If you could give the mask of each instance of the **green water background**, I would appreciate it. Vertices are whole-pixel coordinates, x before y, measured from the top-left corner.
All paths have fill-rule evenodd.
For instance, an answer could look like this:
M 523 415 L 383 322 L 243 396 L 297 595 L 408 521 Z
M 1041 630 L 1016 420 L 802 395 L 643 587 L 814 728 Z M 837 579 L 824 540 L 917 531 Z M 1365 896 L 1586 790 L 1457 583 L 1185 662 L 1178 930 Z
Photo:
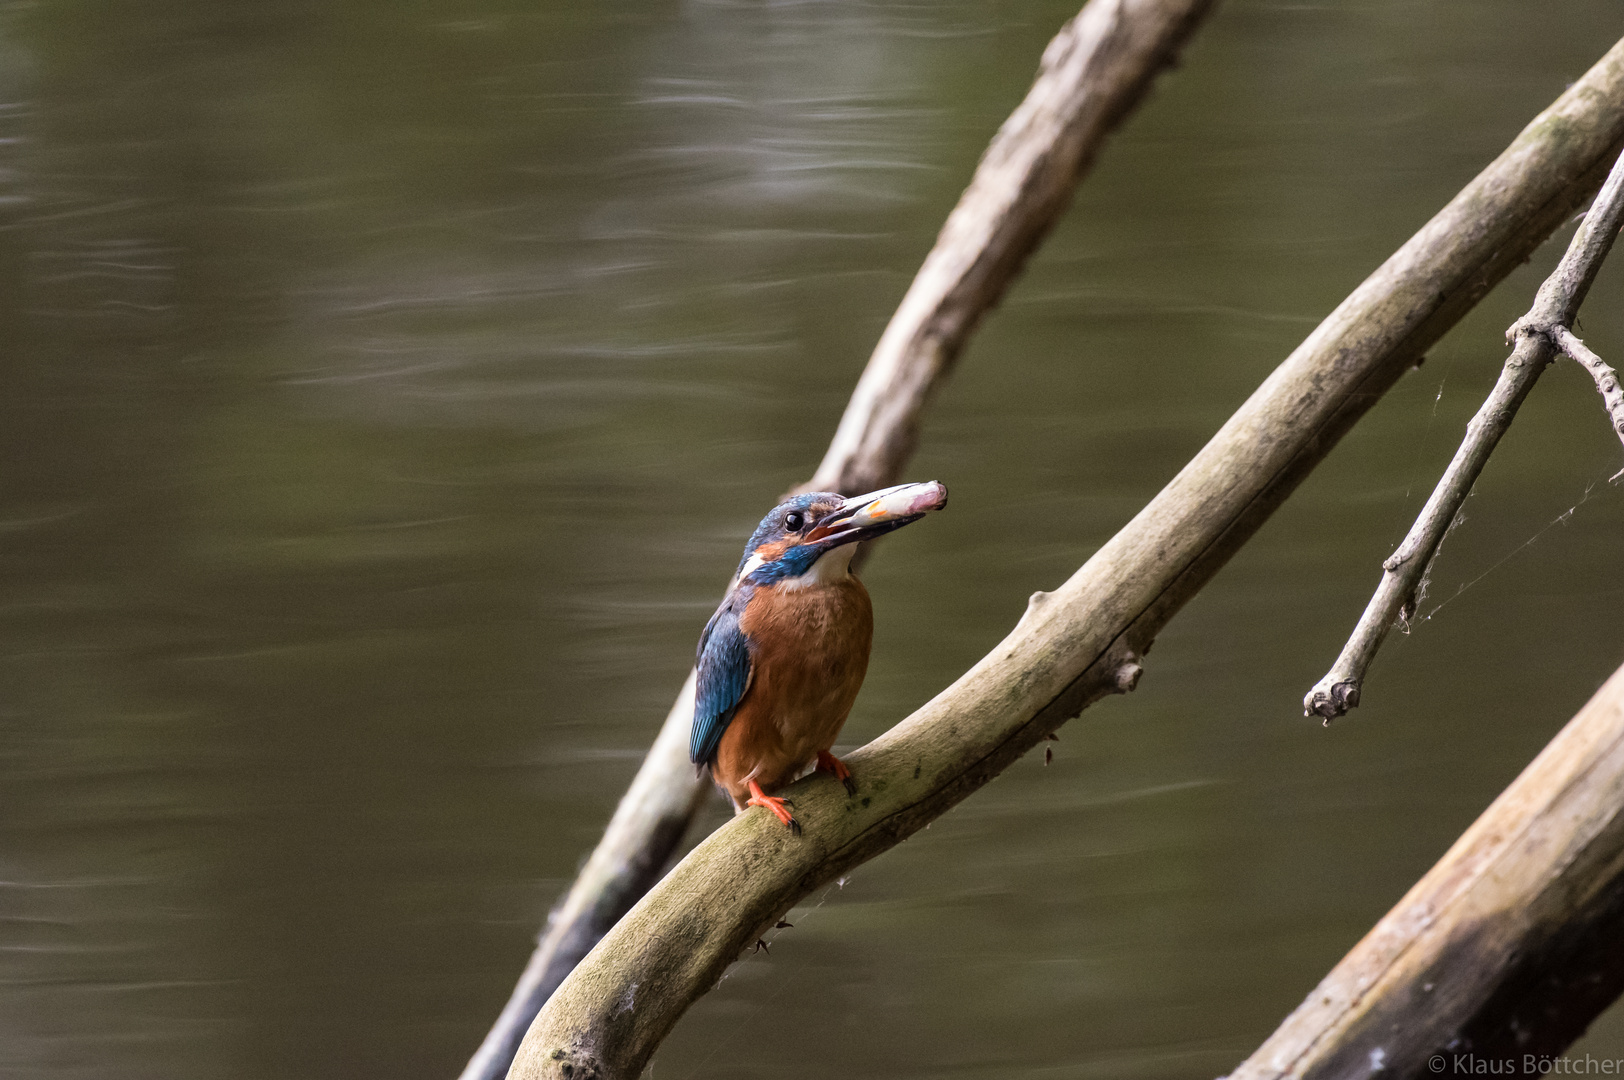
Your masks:
M 451 1080 L 505 999 L 546 911 L 597 837 L 685 674 L 696 638 L 753 522 L 817 463 L 866 356 L 999 122 L 1020 99 L 1066 3 L 59 1 L 0 4 L 0 1076 L 62 1080 Z M 654 1077 L 1215 1077 L 1245 1057 L 1624 659 L 1624 492 L 1604 482 L 1624 461 L 1586 376 L 1566 363 L 1544 377 L 1443 549 L 1417 631 L 1388 643 L 1355 718 L 1328 730 L 1300 717 L 1300 697 L 1326 669 L 1504 357 L 1502 335 L 1561 251 L 1554 242 L 1518 271 L 1392 392 L 1159 640 L 1139 689 L 1067 726 L 1049 767 L 1035 754 L 921 835 L 804 904 L 767 956 L 751 956 L 685 1018 L 653 1062 Z M 888 540 L 865 573 L 878 610 L 873 666 L 841 746 L 868 741 L 951 681 L 1140 508 L 1322 317 L 1624 32 L 1624 13 L 1607 0 L 1315 3 L 1229 0 L 1104 152 L 1064 222 L 977 337 L 929 415 L 911 477 L 948 483 L 950 510 Z M 1584 307 L 1582 336 L 1624 363 L 1624 275 L 1609 266 Z M 1624 1057 L 1624 1019 L 1609 1015 L 1580 1050 Z

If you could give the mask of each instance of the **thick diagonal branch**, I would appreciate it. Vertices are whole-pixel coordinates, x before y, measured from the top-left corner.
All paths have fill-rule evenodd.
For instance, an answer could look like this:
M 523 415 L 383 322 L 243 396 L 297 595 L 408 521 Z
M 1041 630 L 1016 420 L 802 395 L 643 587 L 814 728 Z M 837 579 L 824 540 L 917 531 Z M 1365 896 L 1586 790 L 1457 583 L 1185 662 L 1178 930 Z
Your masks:
M 1481 1072 L 1492 1062 L 1503 1075 L 1544 1076 L 1551 1068 L 1522 1064 L 1560 1055 L 1624 989 L 1624 683 L 1621 667 L 1437 863 L 1326 976 L 1301 1005 L 1227 1080 L 1326 1080 L 1375 1074 L 1398 1079 Z
M 855 494 L 897 483 L 917 441 L 920 416 L 984 314 L 994 306 L 1065 208 L 1107 135 L 1144 95 L 1155 75 L 1168 64 L 1215 0 L 1093 0 L 1047 46 L 1037 78 L 1026 98 L 1000 129 L 871 356 L 822 463 L 807 488 Z M 462 1074 L 461 1080 L 500 1080 L 535 1013 L 577 962 L 656 880 L 691 821 L 707 789 L 687 760 L 687 732 L 692 710 L 692 673 L 597 847 L 556 909 L 507 1006 Z
M 855 799 L 824 777 L 807 778 L 790 788 L 805 834 L 796 838 L 766 814 L 746 813 L 718 830 L 666 876 L 577 967 L 536 1018 L 513 1065 L 513 1080 L 631 1080 L 681 1015 L 772 922 L 820 885 L 900 842 L 987 782 L 1090 701 L 1131 682 L 1138 658 L 1159 630 L 1259 527 L 1346 431 L 1436 340 L 1595 191 L 1624 139 L 1624 43 L 1620 43 L 1326 319 L 1160 494 L 1056 592 L 1038 595 L 1011 634 L 958 681 L 878 740 L 846 758 L 860 788 Z
M 1624 159 L 1619 158 L 1559 264 L 1541 286 L 1531 309 L 1507 331 L 1515 345 L 1490 396 L 1467 426 L 1465 438 L 1408 534 L 1395 552 L 1383 563 L 1383 575 L 1376 591 L 1333 667 L 1304 698 L 1305 715 L 1319 715 L 1329 722 L 1357 706 L 1368 669 L 1392 625 L 1411 618 L 1426 573 L 1444 537 L 1489 458 L 1539 376 L 1557 353 L 1554 337 L 1566 332 L 1624 221 Z

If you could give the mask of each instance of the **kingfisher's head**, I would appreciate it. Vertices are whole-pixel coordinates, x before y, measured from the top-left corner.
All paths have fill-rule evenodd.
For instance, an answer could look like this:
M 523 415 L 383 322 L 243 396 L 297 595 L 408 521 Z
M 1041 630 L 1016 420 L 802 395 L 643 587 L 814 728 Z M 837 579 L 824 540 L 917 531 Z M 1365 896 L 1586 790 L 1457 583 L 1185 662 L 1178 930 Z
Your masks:
M 938 482 L 927 482 L 896 486 L 852 498 L 826 492 L 803 493 L 780 504 L 765 517 L 747 543 L 737 576 L 741 583 L 764 584 L 829 580 L 844 576 L 857 543 L 874 538 L 908 524 L 946 505 L 947 489 Z

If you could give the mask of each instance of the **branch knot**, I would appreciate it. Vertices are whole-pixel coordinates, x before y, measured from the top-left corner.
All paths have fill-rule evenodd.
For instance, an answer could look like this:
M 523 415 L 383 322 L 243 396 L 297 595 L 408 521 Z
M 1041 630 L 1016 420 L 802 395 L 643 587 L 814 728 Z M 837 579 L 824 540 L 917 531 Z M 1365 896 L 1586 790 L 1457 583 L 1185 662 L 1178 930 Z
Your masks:
M 1518 338 L 1524 336 L 1538 336 L 1554 342 L 1555 331 L 1566 329 L 1561 323 L 1544 317 L 1534 311 L 1530 311 L 1513 322 L 1505 333 L 1505 340 L 1508 345 L 1515 346 Z
M 1356 680 L 1342 680 L 1334 683 L 1327 687 L 1323 683 L 1314 687 L 1304 700 L 1304 716 L 1317 715 L 1321 717 L 1324 724 L 1328 726 L 1331 720 L 1344 716 L 1352 708 L 1358 706 L 1360 695 L 1360 682 Z
M 1114 674 L 1114 685 L 1117 692 L 1125 694 L 1134 690 L 1143 672 L 1142 666 L 1135 659 L 1131 659 L 1118 666 Z

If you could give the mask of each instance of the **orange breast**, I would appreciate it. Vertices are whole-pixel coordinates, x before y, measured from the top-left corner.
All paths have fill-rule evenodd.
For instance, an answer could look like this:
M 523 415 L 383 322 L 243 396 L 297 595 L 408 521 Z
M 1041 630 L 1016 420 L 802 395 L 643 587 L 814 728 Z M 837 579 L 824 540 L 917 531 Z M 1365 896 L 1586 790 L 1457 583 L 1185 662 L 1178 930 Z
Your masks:
M 850 711 L 865 676 L 872 639 L 872 607 L 865 587 L 853 576 L 840 582 L 794 590 L 776 586 L 758 588 L 740 618 L 740 628 L 753 646 L 753 679 L 721 741 L 712 774 L 739 805 L 748 797 L 748 783 L 752 778 L 769 793 L 788 784 L 822 752 L 831 748 Z

